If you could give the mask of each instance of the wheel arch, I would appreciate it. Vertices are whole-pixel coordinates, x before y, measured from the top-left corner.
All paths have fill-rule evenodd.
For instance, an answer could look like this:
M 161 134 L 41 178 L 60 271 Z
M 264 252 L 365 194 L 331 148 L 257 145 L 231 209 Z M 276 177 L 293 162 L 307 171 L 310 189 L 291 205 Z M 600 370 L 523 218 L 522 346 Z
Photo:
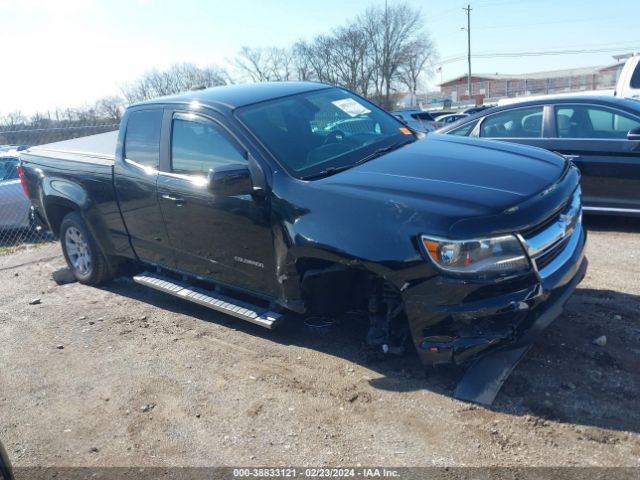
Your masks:
M 294 249 L 289 252 L 288 259 L 286 263 L 286 274 L 280 276 L 280 282 L 283 286 L 283 295 L 288 303 L 303 306 L 296 311 L 308 311 L 314 307 L 314 303 L 310 295 L 315 296 L 318 303 L 329 302 L 336 303 L 336 308 L 347 305 L 354 298 L 345 298 L 345 295 L 352 295 L 359 299 L 367 294 L 366 292 L 377 279 L 399 291 L 399 287 L 393 283 L 392 272 L 379 263 L 361 261 L 357 259 L 343 256 L 323 250 L 309 249 Z
M 98 205 L 81 186 L 63 179 L 58 179 L 54 177 L 43 183 L 43 194 L 42 203 L 46 220 L 55 237 L 59 238 L 61 224 L 65 216 L 72 212 L 76 212 L 81 216 L 99 248 L 104 255 L 117 256 L 104 216 Z
M 60 233 L 60 227 L 65 216 L 72 212 L 80 212 L 80 209 L 78 205 L 63 197 L 53 196 L 47 196 L 45 199 L 44 206 L 46 218 L 50 228 L 55 237 L 59 239 Z

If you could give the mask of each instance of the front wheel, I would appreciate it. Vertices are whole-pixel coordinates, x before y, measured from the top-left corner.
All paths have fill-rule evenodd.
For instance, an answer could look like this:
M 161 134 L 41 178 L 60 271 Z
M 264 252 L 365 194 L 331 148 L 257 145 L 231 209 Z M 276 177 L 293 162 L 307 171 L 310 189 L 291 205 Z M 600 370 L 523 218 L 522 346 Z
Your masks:
M 76 211 L 65 215 L 60 228 L 60 238 L 65 260 L 76 279 L 82 284 L 95 285 L 105 282 L 113 276 L 111 266 L 108 260 L 100 250 L 81 216 Z

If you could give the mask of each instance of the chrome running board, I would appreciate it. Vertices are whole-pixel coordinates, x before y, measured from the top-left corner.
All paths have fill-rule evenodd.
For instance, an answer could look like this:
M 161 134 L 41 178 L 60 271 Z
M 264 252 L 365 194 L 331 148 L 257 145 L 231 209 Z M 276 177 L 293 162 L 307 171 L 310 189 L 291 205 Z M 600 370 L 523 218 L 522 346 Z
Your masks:
M 268 329 L 274 329 L 282 319 L 282 315 L 264 308 L 223 295 L 216 292 L 197 288 L 187 284 L 156 273 L 144 272 L 133 277 L 134 282 L 206 307 L 250 322 Z

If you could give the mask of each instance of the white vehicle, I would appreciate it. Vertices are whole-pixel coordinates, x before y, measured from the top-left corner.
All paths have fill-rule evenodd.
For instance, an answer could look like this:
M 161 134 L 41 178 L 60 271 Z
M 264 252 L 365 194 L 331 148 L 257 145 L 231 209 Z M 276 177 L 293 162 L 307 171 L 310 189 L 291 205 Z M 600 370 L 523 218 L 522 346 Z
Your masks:
M 627 59 L 618 79 L 614 95 L 624 98 L 629 98 L 640 99 L 640 55 L 635 55 Z
M 611 95 L 623 98 L 630 98 L 640 100 L 640 54 L 636 54 L 626 60 L 614 89 L 609 89 L 571 92 L 558 94 L 549 94 L 523 97 L 503 98 L 498 101 L 499 106 L 533 100 L 554 98 L 555 97 L 604 95 L 605 96 Z
M 440 126 L 441 127 L 448 124 L 457 122 L 458 121 L 469 116 L 469 114 L 465 113 L 453 113 L 451 114 L 443 115 L 437 118 L 437 122 Z
M 418 132 L 427 133 L 435 130 L 435 129 L 440 128 L 440 124 L 433 118 L 429 112 L 414 108 L 392 111 L 390 113 L 407 125 L 410 128 Z

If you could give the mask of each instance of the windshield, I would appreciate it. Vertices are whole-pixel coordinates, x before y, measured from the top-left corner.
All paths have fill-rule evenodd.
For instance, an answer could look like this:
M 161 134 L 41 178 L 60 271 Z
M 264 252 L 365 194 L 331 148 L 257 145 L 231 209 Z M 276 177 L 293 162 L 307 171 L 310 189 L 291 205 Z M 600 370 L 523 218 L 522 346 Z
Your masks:
M 378 150 L 415 141 L 415 137 L 401 122 L 374 105 L 340 88 L 329 88 L 322 90 L 291 96 L 242 108 L 237 111 L 238 117 L 289 172 L 297 178 L 310 177 L 324 171 L 347 168 L 370 156 Z

